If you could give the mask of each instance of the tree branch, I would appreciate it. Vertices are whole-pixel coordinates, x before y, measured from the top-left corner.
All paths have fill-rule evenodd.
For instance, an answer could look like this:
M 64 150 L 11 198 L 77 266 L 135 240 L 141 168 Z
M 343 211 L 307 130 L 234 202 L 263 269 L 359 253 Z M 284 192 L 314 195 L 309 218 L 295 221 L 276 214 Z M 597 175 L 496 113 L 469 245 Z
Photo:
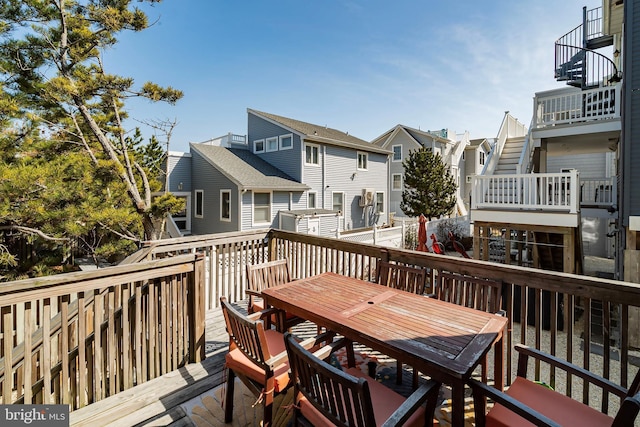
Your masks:
M 15 225 L 9 225 L 7 226 L 0 226 L 0 231 L 10 230 L 15 231 L 19 231 L 24 233 L 37 235 L 47 240 L 52 241 L 56 241 L 69 242 L 72 240 L 69 238 L 57 238 L 46 234 L 40 230 L 35 229 L 28 227 L 21 226 Z

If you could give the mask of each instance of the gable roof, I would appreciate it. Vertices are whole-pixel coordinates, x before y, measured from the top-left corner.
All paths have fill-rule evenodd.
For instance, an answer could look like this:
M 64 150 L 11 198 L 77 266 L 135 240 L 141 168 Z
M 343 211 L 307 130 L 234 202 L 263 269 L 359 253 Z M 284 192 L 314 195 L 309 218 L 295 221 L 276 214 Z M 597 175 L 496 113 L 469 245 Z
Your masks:
M 455 142 L 430 132 L 412 128 L 404 125 L 398 124 L 372 141 L 372 144 L 381 147 L 386 147 L 396 134 L 402 131 L 412 138 L 418 145 L 423 146 L 421 142 L 421 138 L 427 138 L 442 143 L 449 143 Z
M 383 154 L 391 154 L 391 151 L 383 149 L 368 142 L 342 131 L 293 119 L 251 109 L 247 108 L 247 112 L 277 124 L 304 137 L 305 141 L 321 143 Z
M 466 148 L 472 149 L 476 149 L 481 146 L 484 146 L 485 149 L 488 150 L 491 148 L 490 143 L 487 138 L 481 138 L 477 139 L 473 139 L 469 141 L 469 143 Z
M 209 163 L 237 185 L 240 190 L 251 190 L 258 189 L 282 191 L 304 191 L 310 189 L 307 185 L 297 182 L 283 172 L 246 149 L 235 149 L 195 143 L 190 143 L 191 149 L 198 153 Z

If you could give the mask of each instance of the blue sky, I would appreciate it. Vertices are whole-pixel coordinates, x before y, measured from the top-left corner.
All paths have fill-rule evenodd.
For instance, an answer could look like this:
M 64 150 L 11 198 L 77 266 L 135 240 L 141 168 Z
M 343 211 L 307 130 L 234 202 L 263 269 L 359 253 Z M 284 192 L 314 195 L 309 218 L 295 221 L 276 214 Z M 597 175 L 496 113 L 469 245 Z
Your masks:
M 338 129 L 369 141 L 398 124 L 429 130 L 448 128 L 460 133 L 469 131 L 472 138 L 495 137 L 506 109 L 528 127 L 531 120 L 535 92 L 564 86 L 553 79 L 554 41 L 581 23 L 582 7 L 600 7 L 600 0 L 493 0 L 423 1 L 395 0 L 245 0 L 169 0 L 145 9 L 153 26 L 143 32 L 122 34 L 119 43 L 104 56 L 107 71 L 135 78 L 136 86 L 149 81 L 183 90 L 185 96 L 174 106 L 138 101 L 127 102 L 130 116 L 127 127 L 141 126 L 138 121 L 177 120 L 169 150 L 188 151 L 188 142 L 199 142 L 231 132 L 245 135 L 247 126 L 247 107 Z M 147 137 L 153 132 L 141 125 Z

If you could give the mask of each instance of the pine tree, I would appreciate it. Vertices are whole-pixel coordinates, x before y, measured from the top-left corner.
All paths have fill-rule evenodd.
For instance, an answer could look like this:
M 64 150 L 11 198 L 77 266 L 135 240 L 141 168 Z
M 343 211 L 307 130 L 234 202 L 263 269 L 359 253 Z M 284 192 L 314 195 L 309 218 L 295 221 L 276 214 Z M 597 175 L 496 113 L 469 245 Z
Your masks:
M 124 104 L 128 98 L 139 97 L 175 104 L 183 93 L 170 87 L 164 88 L 148 82 L 136 88 L 133 79 L 106 73 L 101 53 L 116 44 L 118 35 L 125 31 L 141 31 L 148 27 L 146 15 L 131 4 L 143 1 L 152 3 L 158 0 L 48 0 L 0 0 L 0 228 L 5 234 L 20 233 L 38 237 L 54 245 L 76 242 L 96 257 L 125 252 L 142 239 L 156 239 L 160 237 L 166 214 L 181 210 L 181 201 L 169 194 L 154 199 L 151 195 L 163 186 L 157 169 L 165 154 L 156 140 L 145 146 L 139 131 L 130 138 L 121 123 L 128 115 Z M 0 263 L 11 264 L 4 244 Z
M 18 100 L 21 110 L 29 115 L 22 118 L 33 126 L 55 137 L 58 141 L 81 146 L 95 171 L 107 167 L 115 175 L 128 195 L 131 204 L 140 217 L 146 240 L 160 238 L 162 219 L 154 215 L 150 178 L 136 159 L 128 143 L 122 121 L 126 117 L 125 100 L 131 97 L 143 97 L 153 101 L 165 101 L 173 104 L 183 96 L 181 92 L 170 87 L 164 88 L 149 82 L 136 89 L 133 79 L 107 73 L 102 62 L 102 52 L 116 44 L 118 35 L 124 31 L 141 31 L 148 27 L 147 18 L 143 11 L 133 6 L 134 0 L 49 0 L 0 0 L 0 36 L 0 70 L 4 83 L 3 91 Z M 159 0 L 137 0 L 153 3 Z
M 401 209 L 407 216 L 416 217 L 423 213 L 427 218 L 432 219 L 450 214 L 455 206 L 457 186 L 453 177 L 439 154 L 434 154 L 430 149 L 422 148 L 410 152 L 408 157 L 403 161 L 404 173 L 404 188 L 402 196 Z

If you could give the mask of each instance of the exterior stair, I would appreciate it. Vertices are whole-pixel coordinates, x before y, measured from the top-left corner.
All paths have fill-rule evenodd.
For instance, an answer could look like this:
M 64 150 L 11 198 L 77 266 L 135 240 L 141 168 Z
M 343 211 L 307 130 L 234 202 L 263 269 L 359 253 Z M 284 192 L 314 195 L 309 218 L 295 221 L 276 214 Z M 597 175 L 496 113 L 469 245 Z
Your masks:
M 507 174 L 515 174 L 517 165 L 524 145 L 525 137 L 520 137 L 508 138 L 505 143 L 503 150 L 495 170 L 494 175 Z

